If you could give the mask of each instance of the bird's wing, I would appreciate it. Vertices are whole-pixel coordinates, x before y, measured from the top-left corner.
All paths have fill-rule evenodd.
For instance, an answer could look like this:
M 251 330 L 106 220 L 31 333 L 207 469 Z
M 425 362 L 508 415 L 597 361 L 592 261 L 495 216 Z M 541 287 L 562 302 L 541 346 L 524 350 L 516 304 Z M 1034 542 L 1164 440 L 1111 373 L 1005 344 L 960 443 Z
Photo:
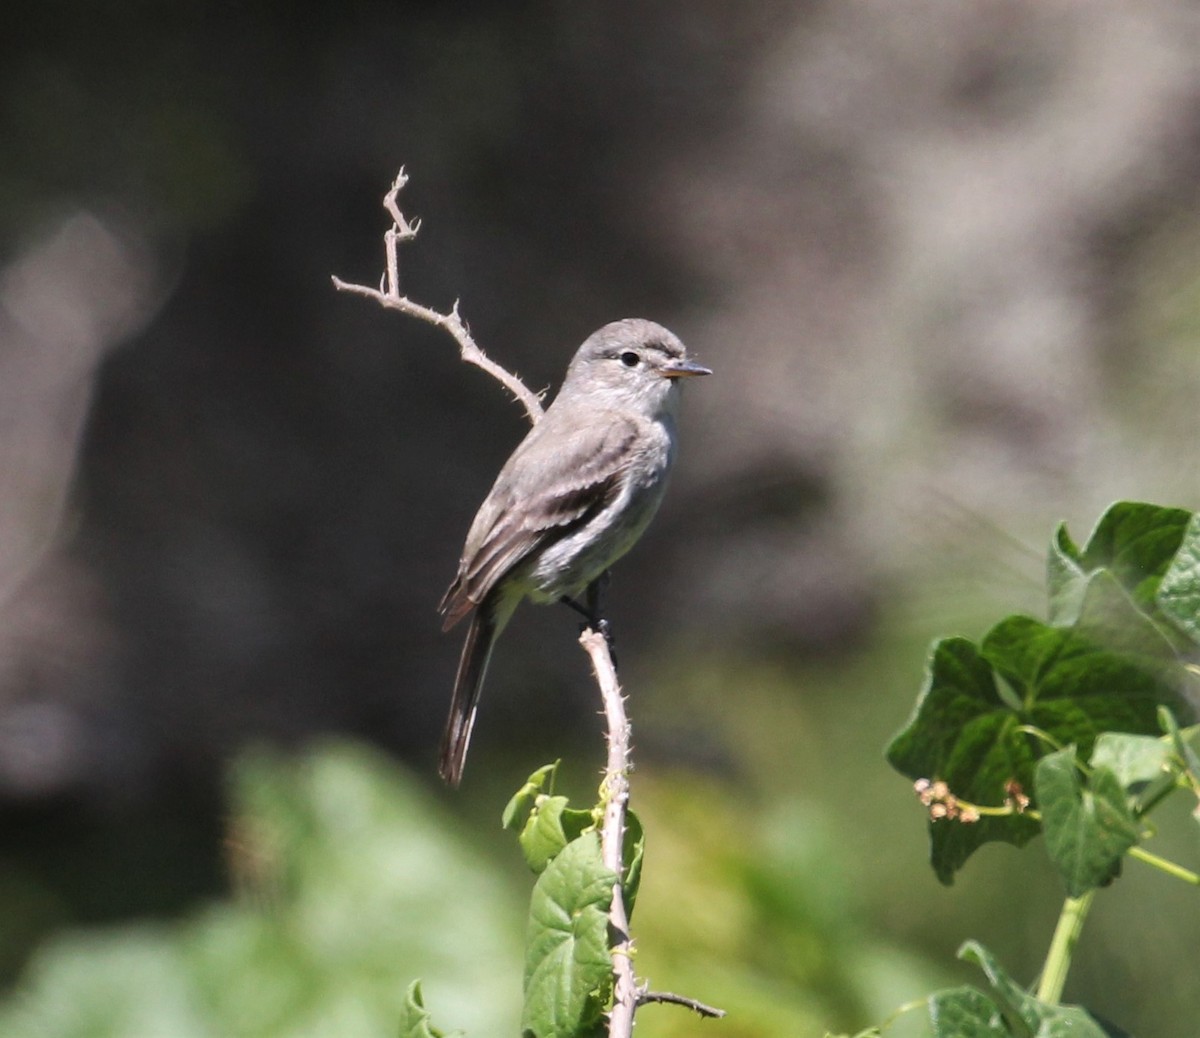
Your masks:
M 523 559 L 576 531 L 616 498 L 638 434 L 637 423 L 622 417 L 609 418 L 605 422 L 586 425 L 565 435 L 547 435 L 517 449 L 482 506 L 469 534 L 457 576 L 438 607 L 444 618 L 443 629 L 449 629 L 481 601 Z

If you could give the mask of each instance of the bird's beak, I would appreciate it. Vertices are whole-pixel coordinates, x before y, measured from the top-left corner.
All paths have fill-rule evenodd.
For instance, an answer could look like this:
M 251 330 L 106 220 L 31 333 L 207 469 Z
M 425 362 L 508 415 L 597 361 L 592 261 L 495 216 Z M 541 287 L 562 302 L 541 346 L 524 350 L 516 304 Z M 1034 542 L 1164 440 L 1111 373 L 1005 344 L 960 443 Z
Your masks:
M 686 377 L 700 376 L 713 374 L 711 370 L 693 362 L 687 361 L 672 360 L 667 362 L 661 370 L 664 377 L 671 379 Z

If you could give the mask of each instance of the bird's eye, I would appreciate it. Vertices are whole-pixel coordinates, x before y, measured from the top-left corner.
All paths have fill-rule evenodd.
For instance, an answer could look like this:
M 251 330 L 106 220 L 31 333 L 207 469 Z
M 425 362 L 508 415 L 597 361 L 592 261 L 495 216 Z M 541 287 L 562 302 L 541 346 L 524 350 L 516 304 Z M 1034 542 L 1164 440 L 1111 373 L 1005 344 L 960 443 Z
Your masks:
M 620 360 L 626 367 L 631 368 L 636 367 L 640 361 L 640 357 L 636 352 L 630 351 L 625 351 L 620 356 Z

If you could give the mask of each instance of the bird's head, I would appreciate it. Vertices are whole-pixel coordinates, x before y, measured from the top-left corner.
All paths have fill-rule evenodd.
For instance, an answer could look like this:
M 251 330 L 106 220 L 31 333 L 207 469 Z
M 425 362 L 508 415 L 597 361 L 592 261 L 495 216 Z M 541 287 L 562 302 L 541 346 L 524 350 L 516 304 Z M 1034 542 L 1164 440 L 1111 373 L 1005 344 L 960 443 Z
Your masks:
M 593 333 L 579 348 L 568 369 L 560 395 L 583 396 L 608 406 L 637 408 L 652 415 L 671 407 L 678 396 L 678 384 L 685 378 L 711 374 L 711 370 L 688 359 L 686 348 L 676 334 L 650 320 L 631 318 L 610 323 Z

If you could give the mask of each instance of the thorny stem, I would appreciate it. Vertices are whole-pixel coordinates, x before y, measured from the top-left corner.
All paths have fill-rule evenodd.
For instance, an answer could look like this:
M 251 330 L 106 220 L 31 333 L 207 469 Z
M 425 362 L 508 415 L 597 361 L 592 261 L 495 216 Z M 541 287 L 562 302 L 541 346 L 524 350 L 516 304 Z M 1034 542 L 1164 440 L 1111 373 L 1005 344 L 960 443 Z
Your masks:
M 609 1021 L 609 1038 L 631 1038 L 633 1021 L 640 994 L 631 958 L 633 948 L 623 890 L 623 846 L 629 791 L 628 783 L 630 728 L 608 642 L 601 632 L 589 627 L 580 636 L 581 644 L 590 657 L 602 698 L 607 725 L 608 754 L 603 784 L 604 796 L 604 815 L 601 833 L 602 855 L 605 866 L 617 875 L 609 916 L 611 952 L 615 982 L 613 1005 Z
M 666 992 L 651 992 L 638 985 L 632 962 L 633 946 L 623 888 L 624 864 L 623 849 L 629 795 L 630 745 L 632 729 L 626 713 L 609 641 L 603 631 L 589 626 L 581 633 L 580 642 L 589 655 L 602 697 L 607 725 L 608 757 L 602 784 L 604 811 L 601 833 L 602 857 L 605 865 L 617 875 L 609 917 L 612 962 L 615 981 L 613 1006 L 609 1019 L 609 1038 L 629 1038 L 632 1032 L 637 1006 L 653 1002 L 681 1005 L 703 1017 L 716 1018 L 725 1016 L 725 1011 L 688 997 Z
M 398 244 L 414 239 L 420 227 L 420 220 L 407 220 L 399 208 L 397 196 L 409 180 L 402 167 L 382 204 L 394 222 L 385 235 L 385 275 L 380 289 L 346 282 L 334 275 L 332 281 L 336 289 L 370 298 L 385 308 L 395 310 L 444 330 L 458 343 L 462 360 L 480 368 L 497 380 L 522 404 L 532 424 L 536 424 L 544 412 L 539 396 L 531 391 L 519 378 L 491 360 L 475 342 L 460 315 L 457 299 L 448 315 L 414 302 L 400 292 L 399 283 Z

